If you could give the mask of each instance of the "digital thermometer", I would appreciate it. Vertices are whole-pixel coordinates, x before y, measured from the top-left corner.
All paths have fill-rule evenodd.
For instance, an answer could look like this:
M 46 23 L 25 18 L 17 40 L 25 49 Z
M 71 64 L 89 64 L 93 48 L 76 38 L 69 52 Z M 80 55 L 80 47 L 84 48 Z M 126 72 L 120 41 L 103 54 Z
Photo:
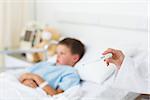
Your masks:
M 107 59 L 112 57 L 112 53 L 109 53 L 100 57 L 102 59 Z
M 99 62 L 100 60 L 104 60 L 112 57 L 113 56 L 112 53 L 107 53 L 109 54 L 103 55 L 100 57 L 101 58 L 93 61 L 91 61 L 85 64 L 82 65 L 84 65 L 92 63 Z

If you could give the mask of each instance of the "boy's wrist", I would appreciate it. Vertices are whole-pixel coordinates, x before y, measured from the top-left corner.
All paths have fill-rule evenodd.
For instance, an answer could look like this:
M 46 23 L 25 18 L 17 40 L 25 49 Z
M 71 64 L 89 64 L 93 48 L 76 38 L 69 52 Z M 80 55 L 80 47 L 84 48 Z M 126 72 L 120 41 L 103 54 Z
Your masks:
M 40 88 L 42 89 L 49 84 L 47 83 L 49 82 L 45 81 L 40 84 L 39 85 Z
M 36 81 L 38 85 L 42 84 L 44 81 L 41 77 L 37 76 L 34 76 L 34 80 Z

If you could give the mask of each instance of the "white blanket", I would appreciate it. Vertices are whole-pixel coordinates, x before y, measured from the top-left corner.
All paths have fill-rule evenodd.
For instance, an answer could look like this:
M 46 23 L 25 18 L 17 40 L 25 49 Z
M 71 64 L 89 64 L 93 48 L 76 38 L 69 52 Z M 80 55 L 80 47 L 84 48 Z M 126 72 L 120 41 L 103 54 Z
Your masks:
M 52 96 L 54 97 L 46 95 L 44 91 L 43 90 L 38 88 L 39 89 L 33 89 L 29 87 L 22 85 L 18 80 L 19 74 L 17 73 L 16 75 L 16 71 L 7 71 L 0 74 L 0 100 L 134 100 L 132 99 L 126 99 L 127 91 L 125 91 L 111 87 L 111 84 L 113 84 L 113 80 L 112 82 L 113 77 L 105 82 L 105 84 L 97 84 L 90 82 L 82 82 L 84 83 L 79 86 L 76 86 L 69 89 L 63 93 L 58 95 Z
M 5 72 L 0 74 L 0 100 L 78 100 L 80 98 L 81 94 L 81 92 L 79 90 L 79 86 L 74 87 L 63 93 L 58 95 L 52 96 L 54 97 L 46 95 L 46 93 L 41 89 L 40 88 L 34 89 L 31 88 L 23 85 L 18 81 L 17 77 L 11 73 Z

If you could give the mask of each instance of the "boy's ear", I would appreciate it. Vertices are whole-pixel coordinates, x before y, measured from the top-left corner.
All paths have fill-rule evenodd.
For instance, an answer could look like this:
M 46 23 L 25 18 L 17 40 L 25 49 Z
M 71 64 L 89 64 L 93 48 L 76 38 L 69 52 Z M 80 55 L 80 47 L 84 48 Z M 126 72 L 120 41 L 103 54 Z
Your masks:
M 75 62 L 79 61 L 79 57 L 80 58 L 78 54 L 74 54 L 74 58 L 73 56 L 74 63 Z

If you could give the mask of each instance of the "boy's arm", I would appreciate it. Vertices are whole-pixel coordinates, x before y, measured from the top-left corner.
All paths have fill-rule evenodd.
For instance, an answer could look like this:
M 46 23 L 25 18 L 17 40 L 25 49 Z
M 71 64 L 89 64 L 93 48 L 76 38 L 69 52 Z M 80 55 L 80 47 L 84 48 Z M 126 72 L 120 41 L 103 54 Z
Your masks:
M 37 84 L 38 86 L 44 82 L 45 82 L 45 80 L 39 76 L 35 74 L 31 73 L 26 73 L 22 75 L 19 80 L 21 81 L 19 82 L 22 82 L 27 79 L 29 79 L 34 80 Z M 60 89 L 56 89 L 56 90 L 51 87 L 52 86 L 46 85 L 47 86 L 43 87 L 43 90 L 48 94 L 52 96 L 56 94 L 58 94 L 64 92 L 64 91 Z
M 64 91 L 60 89 L 56 89 L 56 90 L 51 87 L 52 86 L 46 85 L 43 89 L 46 93 L 52 96 L 56 94 L 63 93 Z
M 45 85 L 47 86 L 43 87 L 43 90 L 48 94 L 52 96 L 56 94 L 58 94 L 64 92 L 64 91 L 60 89 L 56 89 L 56 90 L 51 87 L 50 85 Z M 39 85 L 43 83 L 44 82 L 45 82 L 40 76 L 36 75 L 34 78 L 34 79 L 37 83 Z

